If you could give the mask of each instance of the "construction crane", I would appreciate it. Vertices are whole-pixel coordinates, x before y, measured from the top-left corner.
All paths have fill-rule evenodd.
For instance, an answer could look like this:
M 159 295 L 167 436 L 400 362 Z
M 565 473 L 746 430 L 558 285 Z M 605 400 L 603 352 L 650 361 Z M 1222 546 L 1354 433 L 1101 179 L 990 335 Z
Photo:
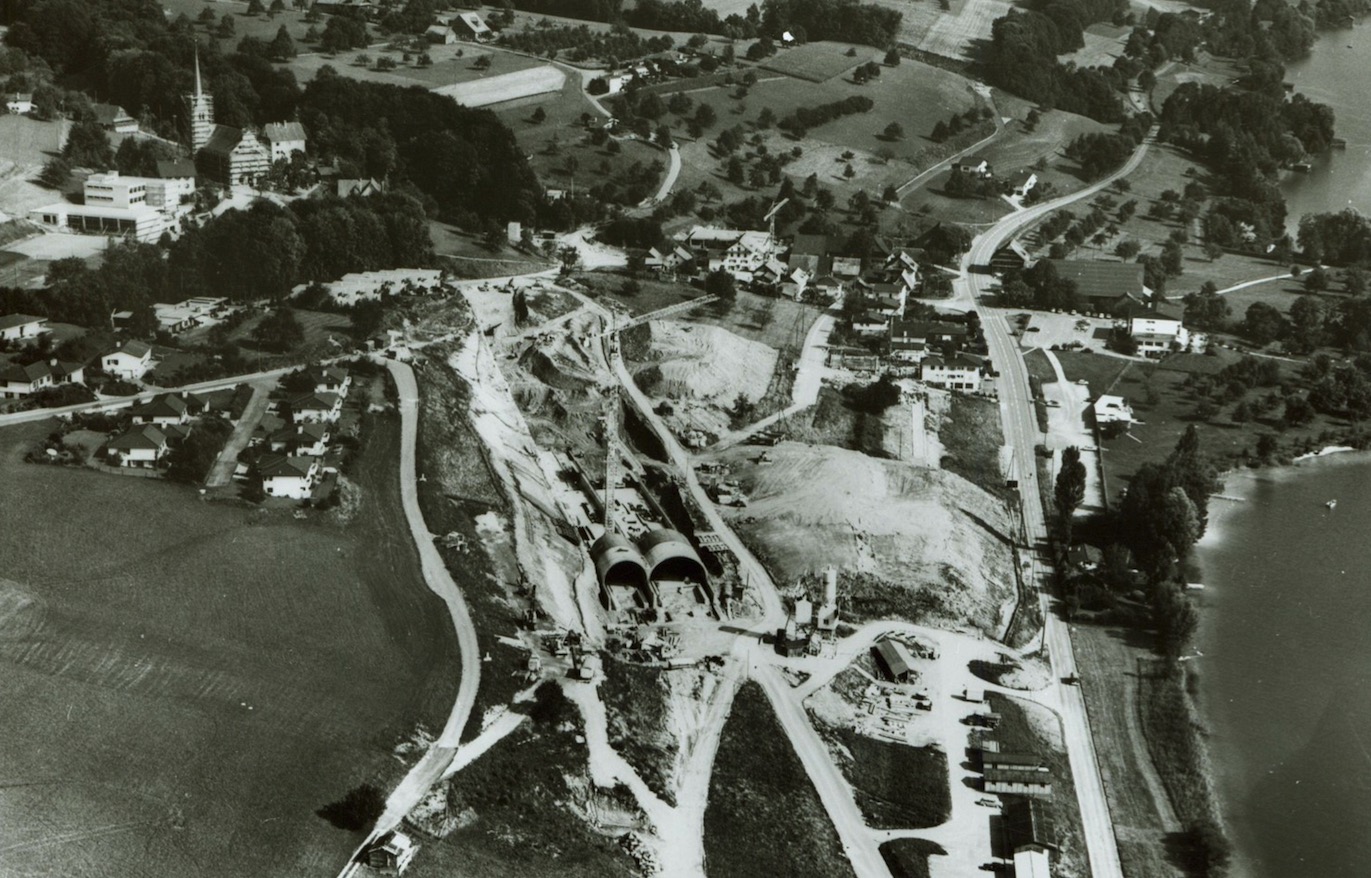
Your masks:
M 618 428 L 621 401 L 617 388 L 610 387 L 606 396 L 603 409 L 605 448 L 606 453 L 603 522 L 605 532 L 610 533 L 614 528 L 614 492 L 621 478 L 621 460 L 619 451 Z
M 764 217 L 764 221 L 768 223 L 769 244 L 774 244 L 776 236 L 775 231 L 775 215 L 788 203 L 790 199 L 786 198 L 774 204 Z

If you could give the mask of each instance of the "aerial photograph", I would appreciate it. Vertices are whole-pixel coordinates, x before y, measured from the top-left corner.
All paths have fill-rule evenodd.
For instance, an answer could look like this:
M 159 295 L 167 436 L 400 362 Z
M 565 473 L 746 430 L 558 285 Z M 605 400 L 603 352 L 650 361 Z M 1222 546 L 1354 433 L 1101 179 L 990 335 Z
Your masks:
M 1366 878 L 1371 867 L 1371 214 L 1371 0 L 496 0 L 4 0 L 0 24 L 0 878 Z

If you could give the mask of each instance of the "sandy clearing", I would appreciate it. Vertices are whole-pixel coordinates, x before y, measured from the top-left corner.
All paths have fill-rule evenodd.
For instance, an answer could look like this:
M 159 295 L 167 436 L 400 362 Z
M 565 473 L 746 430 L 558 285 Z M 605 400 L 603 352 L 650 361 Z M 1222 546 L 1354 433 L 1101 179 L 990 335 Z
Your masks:
M 10 244 L 2 249 L 40 260 L 55 260 L 70 257 L 86 258 L 103 252 L 109 245 L 107 238 L 96 235 L 83 235 L 68 233 L 48 232 Z
M 687 397 L 729 404 L 741 393 L 754 403 L 766 393 L 779 353 L 765 344 L 743 338 L 722 327 L 674 320 L 658 320 L 651 323 L 654 354 L 660 357 L 657 362 L 662 374 L 662 392 L 671 397 Z
M 435 93 L 451 97 L 459 103 L 469 107 L 481 107 L 561 90 L 566 80 L 566 73 L 550 64 L 538 67 L 471 81 L 433 88 Z

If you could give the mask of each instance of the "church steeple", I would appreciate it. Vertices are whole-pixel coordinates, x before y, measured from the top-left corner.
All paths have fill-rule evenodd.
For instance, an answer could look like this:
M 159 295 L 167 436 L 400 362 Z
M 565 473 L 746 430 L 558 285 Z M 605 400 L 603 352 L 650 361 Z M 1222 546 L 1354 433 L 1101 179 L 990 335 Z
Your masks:
M 209 141 L 215 128 L 213 102 L 212 96 L 204 92 L 198 58 L 198 42 L 195 51 L 195 89 L 193 94 L 186 96 L 189 105 L 191 145 L 192 154 L 198 153 Z

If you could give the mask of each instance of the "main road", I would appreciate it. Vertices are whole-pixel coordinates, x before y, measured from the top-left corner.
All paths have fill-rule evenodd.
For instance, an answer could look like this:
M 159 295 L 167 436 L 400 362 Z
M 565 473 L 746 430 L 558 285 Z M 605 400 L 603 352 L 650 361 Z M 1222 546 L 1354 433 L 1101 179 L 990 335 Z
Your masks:
M 1040 550 L 1047 544 L 1048 532 L 1036 470 L 1036 451 L 1042 437 L 1038 428 L 1025 364 L 1002 311 L 984 306 L 981 300 L 989 291 L 988 275 L 970 272 L 971 266 L 987 266 L 993 253 L 1016 233 L 1051 212 L 1095 194 L 1136 169 L 1146 155 L 1156 133 L 1153 128 L 1126 163 L 1115 172 L 1081 191 L 1013 213 L 976 238 L 961 264 L 973 305 L 981 314 L 990 356 L 1001 376 L 997 383 L 1004 433 L 1020 466 L 1020 490 L 1026 537 L 1031 549 Z M 1069 627 L 1052 613 L 1047 592 L 1040 595 L 1045 623 L 1044 638 L 1051 660 L 1057 697 L 1062 707 L 1064 737 L 1075 782 L 1092 878 L 1122 878 L 1118 849 L 1083 697 L 1078 687 L 1061 683 L 1062 679 L 1077 675 Z

